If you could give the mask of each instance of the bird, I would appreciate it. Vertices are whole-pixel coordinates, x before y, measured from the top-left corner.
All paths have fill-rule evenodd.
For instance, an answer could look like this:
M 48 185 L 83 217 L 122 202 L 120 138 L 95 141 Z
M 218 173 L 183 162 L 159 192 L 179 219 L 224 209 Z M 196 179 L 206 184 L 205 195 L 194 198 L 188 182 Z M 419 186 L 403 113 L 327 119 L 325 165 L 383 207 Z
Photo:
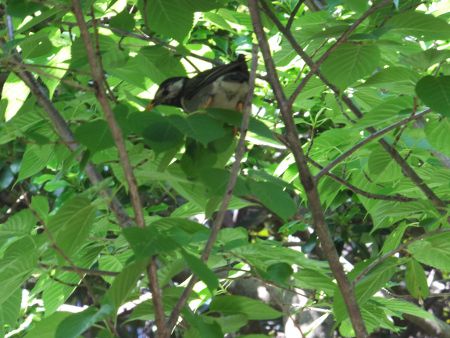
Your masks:
M 202 72 L 191 78 L 185 77 L 176 77 L 168 78 L 160 84 L 154 98 L 145 109 L 151 110 L 158 105 L 168 105 L 181 108 L 187 113 L 191 113 L 201 109 L 210 108 L 218 108 L 234 110 L 242 112 L 244 107 L 244 102 L 249 90 L 249 73 L 244 55 L 238 55 L 237 60 L 227 64 L 218 66 Z

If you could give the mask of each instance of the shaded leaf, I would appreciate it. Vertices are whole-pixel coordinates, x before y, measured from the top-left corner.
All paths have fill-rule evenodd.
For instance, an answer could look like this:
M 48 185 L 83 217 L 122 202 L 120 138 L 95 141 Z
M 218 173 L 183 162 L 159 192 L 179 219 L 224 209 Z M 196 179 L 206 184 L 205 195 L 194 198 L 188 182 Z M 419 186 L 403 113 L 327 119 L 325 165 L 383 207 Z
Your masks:
M 370 74 L 377 67 L 380 57 L 380 51 L 376 45 L 370 45 L 346 43 L 338 47 L 326 60 L 322 65 L 321 69 L 326 78 L 341 89 L 344 89 L 358 80 Z
M 448 117 L 450 116 L 450 76 L 439 76 L 441 77 L 426 76 L 419 81 L 416 86 L 416 92 L 419 97 L 424 103 L 437 112 L 444 115 Z
M 278 318 L 283 314 L 260 301 L 242 296 L 217 296 L 212 302 L 210 306 L 210 310 L 222 313 L 224 315 L 242 314 L 246 316 L 249 320 L 265 320 Z

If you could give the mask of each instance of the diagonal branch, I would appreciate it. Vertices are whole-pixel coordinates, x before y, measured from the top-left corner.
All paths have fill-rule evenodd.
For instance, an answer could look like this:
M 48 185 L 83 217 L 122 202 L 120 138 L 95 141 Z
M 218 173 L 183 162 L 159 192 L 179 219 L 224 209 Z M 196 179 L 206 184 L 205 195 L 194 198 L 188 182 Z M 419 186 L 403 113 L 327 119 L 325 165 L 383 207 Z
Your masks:
M 445 213 L 446 205 L 423 180 L 414 170 L 400 154 L 397 150 L 390 145 L 386 140 L 382 139 L 378 141 L 382 146 L 402 169 L 403 174 L 411 180 L 433 204 L 439 212 L 443 214 Z M 297 53 L 311 69 L 314 67 L 315 63 L 298 43 L 290 31 L 287 31 L 278 19 L 270 10 L 264 12 L 272 20 L 279 30 L 288 41 Z M 353 114 L 359 119 L 363 117 L 363 113 L 349 97 L 341 92 L 341 90 L 325 78 L 321 72 L 317 69 L 316 73 L 319 78 L 339 97 L 343 100 Z M 376 129 L 372 127 L 365 129 L 371 133 L 375 133 Z
M 291 106 L 285 98 L 278 78 L 268 42 L 264 32 L 258 7 L 258 0 L 249 0 L 248 5 L 255 33 L 262 52 L 269 80 L 278 102 L 279 107 L 287 132 L 287 140 L 294 157 L 299 172 L 301 183 L 304 188 L 312 215 L 314 227 L 317 233 L 325 256 L 336 279 L 344 300 L 353 326 L 357 337 L 362 338 L 367 337 L 367 333 L 355 295 L 352 286 L 347 277 L 342 266 L 339 261 L 339 257 L 328 229 L 325 219 L 316 185 L 307 164 L 306 157 L 299 143 L 299 135 L 292 116 Z
M 379 130 L 373 133 L 366 138 L 349 149 L 337 157 L 320 171 L 315 177 L 316 182 L 324 175 L 337 165 L 346 159 L 359 149 L 368 143 L 377 138 L 401 126 L 404 126 L 411 121 L 415 120 L 431 112 L 431 109 L 428 109 L 420 113 L 412 115 L 389 126 Z
M 306 0 L 298 0 L 296 5 L 292 11 L 289 17 L 288 21 L 286 25 L 286 29 L 289 30 L 290 30 L 295 18 L 297 13 L 299 10 L 301 6 L 305 1 Z
M 56 131 L 65 145 L 73 152 L 76 152 L 79 148 L 79 146 L 66 122 L 49 98 L 46 91 L 38 81 L 34 78 L 32 74 L 20 67 L 13 72 L 30 88 L 31 92 L 36 98 L 38 103 L 46 112 Z M 109 189 L 105 188 L 100 190 L 102 197 L 109 201 L 110 207 L 122 228 L 130 226 L 133 222 L 128 215 L 121 204 Z M 89 179 L 94 186 L 99 184 L 104 179 L 91 163 L 88 163 L 85 168 L 86 173 Z M 14 59 L 14 63 L 21 64 L 21 60 L 19 56 L 15 54 Z
M 207 261 L 214 245 L 223 222 L 225 214 L 228 208 L 229 203 L 231 199 L 240 169 L 240 164 L 246 150 L 245 145 L 245 139 L 248 129 L 250 118 L 251 106 L 255 84 L 257 65 L 257 58 L 258 50 L 256 45 L 254 45 L 252 51 L 252 63 L 249 81 L 249 92 L 244 105 L 244 112 L 241 124 L 239 141 L 236 147 L 235 156 L 235 160 L 232 166 L 224 197 L 213 223 L 210 235 L 208 239 L 201 257 L 201 258 L 205 263 Z M 172 311 L 167 324 L 168 331 L 171 331 L 178 319 L 179 314 L 187 301 L 195 284 L 198 280 L 196 276 L 192 276 L 186 287 Z

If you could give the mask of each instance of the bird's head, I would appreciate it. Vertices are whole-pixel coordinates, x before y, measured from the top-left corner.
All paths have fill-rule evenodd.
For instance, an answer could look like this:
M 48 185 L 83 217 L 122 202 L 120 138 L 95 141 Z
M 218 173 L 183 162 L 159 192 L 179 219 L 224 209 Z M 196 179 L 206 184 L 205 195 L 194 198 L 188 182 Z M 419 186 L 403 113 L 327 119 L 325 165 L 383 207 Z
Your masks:
M 182 93 L 186 83 L 187 79 L 186 77 L 174 77 L 166 80 L 161 83 L 156 93 L 154 98 L 151 103 L 147 106 L 146 110 L 152 110 L 155 106 L 163 104 L 164 105 L 169 105 L 179 107 L 181 107 L 181 101 Z

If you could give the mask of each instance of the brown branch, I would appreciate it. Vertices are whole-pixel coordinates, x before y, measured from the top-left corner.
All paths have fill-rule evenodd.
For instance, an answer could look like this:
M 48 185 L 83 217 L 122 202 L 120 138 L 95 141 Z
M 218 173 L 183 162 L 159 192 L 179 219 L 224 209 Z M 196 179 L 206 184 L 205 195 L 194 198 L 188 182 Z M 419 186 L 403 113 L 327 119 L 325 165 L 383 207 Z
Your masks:
M 378 141 L 381 145 L 402 169 L 403 174 L 409 178 L 424 194 L 433 204 L 440 213 L 444 215 L 446 206 L 446 205 L 423 180 L 414 170 L 400 154 L 397 150 L 390 145 L 386 140 L 382 139 Z M 312 70 L 315 64 L 315 63 L 298 43 L 290 31 L 287 31 L 278 19 L 269 10 L 267 14 L 290 44 L 297 53 Z M 352 112 L 359 119 L 363 117 L 363 113 L 347 95 L 343 94 L 339 88 L 338 88 L 324 77 L 320 70 L 316 70 L 316 75 L 334 92 L 336 96 L 341 98 Z M 369 127 L 365 129 L 371 133 L 375 133 L 376 129 L 372 127 Z
M 248 5 L 254 29 L 264 60 L 269 80 L 278 102 L 279 108 L 283 118 L 287 133 L 287 140 L 294 157 L 299 172 L 301 184 L 304 188 L 312 215 L 313 223 L 321 244 L 323 252 L 330 265 L 331 270 L 336 279 L 346 305 L 353 326 L 357 337 L 363 338 L 367 337 L 367 333 L 361 313 L 354 294 L 352 286 L 347 277 L 342 266 L 339 261 L 339 257 L 328 229 L 315 182 L 306 162 L 306 158 L 299 143 L 299 135 L 295 123 L 291 114 L 291 106 L 284 96 L 281 85 L 278 78 L 268 42 L 264 32 L 258 7 L 258 0 L 249 0 Z
M 297 13 L 299 10 L 301 6 L 304 2 L 306 0 L 298 0 L 298 1 L 296 5 L 292 11 L 289 17 L 288 21 L 286 25 L 286 29 L 289 30 L 290 30 L 295 18 Z
M 93 80 L 95 84 L 96 94 L 97 99 L 101 106 L 106 120 L 108 124 L 119 154 L 120 163 L 124 172 L 130 193 L 131 202 L 134 211 L 136 224 L 141 228 L 145 227 L 145 223 L 142 205 L 135 176 L 127 153 L 124 139 L 120 128 L 109 103 L 105 89 L 104 72 L 94 49 L 83 14 L 80 2 L 79 0 L 72 0 L 72 9 L 75 15 L 83 42 L 86 50 Z M 166 329 L 164 323 L 164 311 L 161 291 L 158 286 L 157 273 L 156 258 L 152 257 L 147 270 L 154 306 L 156 321 L 158 325 L 158 337 L 166 337 Z
M 165 317 L 163 300 L 161 288 L 159 286 L 157 272 L 158 264 L 156 256 L 152 256 L 150 264 L 147 267 L 147 274 L 150 281 L 150 286 L 155 313 L 155 320 L 158 331 L 156 336 L 162 338 L 170 337 L 170 331 L 165 324 Z
M 396 248 L 390 251 L 379 257 L 368 265 L 366 268 L 364 268 L 352 282 L 354 286 L 362 279 L 372 270 L 377 266 L 387 260 L 388 258 L 405 249 L 412 243 L 426 238 L 433 235 L 438 234 L 450 232 L 450 229 L 446 228 L 447 229 L 440 229 L 430 232 L 423 234 L 408 241 L 400 245 Z
M 359 149 L 368 143 L 377 138 L 401 126 L 404 126 L 411 121 L 415 120 L 431 112 L 431 109 L 426 109 L 426 110 L 417 114 L 412 115 L 389 126 L 379 130 L 373 133 L 360 142 L 355 145 L 337 157 L 320 171 L 315 177 L 315 180 L 318 181 L 321 177 L 327 173 L 338 164 L 350 156 Z
M 73 9 L 80 31 L 81 37 L 84 43 L 87 54 L 96 92 L 96 96 L 101 106 L 110 129 L 119 154 L 119 158 L 128 184 L 131 200 L 135 215 L 135 220 L 138 226 L 144 227 L 145 223 L 143 213 L 142 206 L 138 191 L 135 177 L 129 160 L 121 130 L 115 118 L 107 97 L 104 86 L 103 70 L 101 68 L 93 46 L 83 14 L 79 0 L 72 0 Z
M 228 208 L 229 203 L 231 199 L 240 169 L 240 164 L 246 149 L 245 148 L 245 139 L 248 129 L 250 119 L 251 105 L 254 91 L 257 65 L 257 56 L 258 50 L 256 45 L 254 45 L 252 51 L 252 63 L 249 81 L 249 91 L 244 106 L 244 112 L 241 123 L 239 140 L 235 152 L 235 160 L 232 166 L 224 197 L 213 223 L 210 235 L 208 239 L 202 254 L 201 259 L 205 262 L 207 261 L 214 245 L 223 222 L 225 214 Z M 168 330 L 171 331 L 176 324 L 179 315 L 182 309 L 189 297 L 195 284 L 198 280 L 196 276 L 192 276 L 189 282 L 172 311 L 167 324 Z

